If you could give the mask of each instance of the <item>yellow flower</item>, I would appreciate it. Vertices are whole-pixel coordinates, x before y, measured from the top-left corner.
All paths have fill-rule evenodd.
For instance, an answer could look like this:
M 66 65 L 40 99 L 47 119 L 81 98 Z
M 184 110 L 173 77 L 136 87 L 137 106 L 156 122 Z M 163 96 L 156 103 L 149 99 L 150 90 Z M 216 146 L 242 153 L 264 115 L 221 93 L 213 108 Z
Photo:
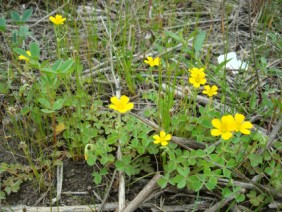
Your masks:
M 240 131 L 243 134 L 249 135 L 250 133 L 250 129 L 254 126 L 248 121 L 244 121 L 245 117 L 244 115 L 236 113 L 234 118 L 235 120 L 235 130 L 236 132 Z
M 146 61 L 145 59 L 144 61 L 145 63 L 150 65 L 150 67 L 159 66 L 160 64 L 160 58 L 158 57 L 154 59 L 152 57 L 148 56 Z
M 211 135 L 214 136 L 221 136 L 223 140 L 227 140 L 231 138 L 232 137 L 232 133 L 235 129 L 235 121 L 232 115 L 226 115 L 221 118 L 221 120 L 217 119 L 213 119 L 212 121 L 212 125 L 217 129 L 212 129 L 211 131 Z
M 204 92 L 201 93 L 208 95 L 209 97 L 213 97 L 212 96 L 217 94 L 218 87 L 214 85 L 211 87 L 208 85 L 203 87 L 206 89 L 202 91 Z
M 110 104 L 109 108 L 110 108 L 117 111 L 121 113 L 125 113 L 130 110 L 133 109 L 134 105 L 133 103 L 129 102 L 129 98 L 127 96 L 123 95 L 119 100 L 116 96 L 112 97 L 111 98 L 110 100 L 112 104 Z
M 191 75 L 189 79 L 189 81 L 195 88 L 199 88 L 202 83 L 203 86 L 206 82 L 206 77 L 205 79 L 206 73 L 205 75 L 204 70 L 203 68 L 197 69 L 199 68 L 193 68 L 188 71 L 192 74 Z
M 56 25 L 61 25 L 65 23 L 63 22 L 67 19 L 65 18 L 63 18 L 62 15 L 56 15 L 55 17 L 51 16 L 50 15 L 49 20 L 55 24 Z
M 22 55 L 21 55 L 17 58 L 20 60 L 25 60 L 27 63 L 29 60 L 30 59 L 26 57 Z M 30 57 L 31 55 L 30 51 L 26 51 L 26 52 Z
M 173 137 L 169 134 L 167 134 L 163 131 L 161 131 L 160 133 L 160 137 L 159 135 L 154 135 L 153 138 L 155 139 L 154 144 L 159 144 L 159 143 L 163 146 L 164 146 L 168 145 L 168 141 L 172 139 L 170 138 Z

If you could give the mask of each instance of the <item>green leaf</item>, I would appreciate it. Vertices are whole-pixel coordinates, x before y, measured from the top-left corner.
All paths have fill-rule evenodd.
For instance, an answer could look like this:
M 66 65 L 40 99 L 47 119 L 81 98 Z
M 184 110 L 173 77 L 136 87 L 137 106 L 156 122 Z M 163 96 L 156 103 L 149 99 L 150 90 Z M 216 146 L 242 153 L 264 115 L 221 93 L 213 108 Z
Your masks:
M 178 188 L 181 189 L 185 187 L 186 185 L 186 178 L 181 175 L 176 175 L 173 179 L 174 183 L 176 183 Z
M 157 181 L 158 184 L 162 189 L 166 187 L 168 182 L 169 181 L 165 178 L 163 177 Z
M 233 167 L 236 165 L 236 161 L 233 159 L 232 159 L 228 160 L 228 162 L 226 164 L 226 165 L 228 168 Z
M 59 99 L 55 101 L 52 107 L 52 110 L 57 111 L 55 110 L 59 110 L 63 107 L 64 101 L 64 99 Z
M 222 195 L 226 198 L 227 198 L 233 195 L 233 192 L 228 188 L 224 188 L 222 191 Z
M 39 58 L 40 54 L 40 51 L 39 46 L 36 42 L 32 42 L 30 45 L 30 50 L 32 58 L 33 57 Z
M 118 171 L 123 171 L 125 166 L 123 162 L 119 160 L 115 162 L 115 165 Z
M 0 18 L 0 31 L 4 32 L 6 29 L 6 22 L 5 18 Z
M 40 70 L 44 73 L 48 73 L 57 74 L 57 72 L 56 72 L 52 69 L 48 67 L 45 67 Z
M 194 48 L 196 57 L 200 56 L 199 55 L 199 53 L 203 46 L 206 36 L 206 32 L 204 31 L 200 31 L 196 36 L 196 37 L 194 41 Z
M 93 166 L 95 163 L 97 158 L 95 157 L 97 156 L 92 155 L 94 154 L 89 153 L 87 161 L 87 163 L 89 166 Z
M 189 158 L 188 161 L 189 164 L 193 166 L 194 165 L 196 164 L 196 159 L 194 158 Z
M 190 173 L 190 168 L 188 167 L 184 167 L 178 166 L 177 169 L 178 173 L 185 177 Z
M 264 171 L 266 174 L 271 175 L 273 174 L 274 170 L 272 167 L 266 167 Z
M 12 192 L 17 192 L 20 188 L 20 186 L 22 182 L 22 180 L 18 180 L 12 185 L 11 186 Z
M 41 109 L 42 112 L 48 114 L 56 112 L 51 110 L 46 109 Z
M 252 167 L 256 167 L 263 162 L 263 157 L 261 155 L 257 154 L 250 154 L 249 157 L 251 164 Z
M 137 170 L 133 167 L 129 165 L 125 166 L 125 170 L 124 168 L 125 173 L 129 176 L 131 176 L 135 174 Z
M 28 21 L 31 17 L 32 15 L 33 9 L 28 9 L 24 11 L 22 17 L 21 21 L 24 22 Z
M 243 202 L 245 199 L 245 195 L 243 194 L 239 194 L 235 196 L 235 199 L 237 203 Z
M 176 170 L 177 168 L 177 163 L 176 163 L 173 161 L 169 161 L 166 167 L 168 168 L 164 169 L 169 173 L 170 173 Z
M 164 35 L 165 34 L 170 37 L 176 40 L 176 41 L 180 41 L 178 42 L 182 43 L 184 42 L 183 38 L 182 38 L 178 35 L 172 32 L 168 31 L 164 31 Z
M 122 160 L 125 165 L 129 165 L 131 162 L 131 156 L 129 155 L 124 155 L 122 158 Z
M 11 13 L 10 13 L 12 21 L 17 22 L 21 22 L 21 18 L 19 13 L 15 11 L 11 11 Z
M 2 191 L 0 191 L 0 200 L 4 200 L 6 197 L 5 193 Z
M 206 182 L 206 187 L 210 190 L 212 190 L 216 187 L 217 183 L 217 178 L 214 176 L 212 176 L 212 178 L 211 176 L 209 180 L 207 184 Z
M 200 149 L 196 150 L 195 156 L 196 155 L 198 157 L 205 157 L 206 155 L 205 151 L 201 149 Z
M 271 160 L 271 156 L 268 151 L 264 151 L 263 156 L 264 160 L 266 161 L 270 161 Z
M 203 183 L 198 179 L 197 175 L 192 175 L 187 178 L 189 188 L 195 191 L 199 191 L 203 186 Z
M 225 168 L 224 167 L 223 172 L 224 177 L 229 178 L 231 177 L 231 171 Z
M 98 173 L 97 172 L 93 172 L 92 176 L 94 177 L 94 182 L 96 185 L 100 184 L 102 180 L 102 176 Z
M 60 59 L 56 61 L 52 66 L 52 70 L 56 73 L 58 72 L 59 68 L 62 63 L 62 60 Z
M 5 189 L 5 193 L 6 191 L 7 195 L 10 195 L 12 191 L 11 187 L 10 186 L 6 186 Z
M 72 59 L 70 59 L 66 61 L 60 66 L 59 71 L 59 73 L 66 73 L 72 66 L 74 62 Z
M 20 26 L 19 28 L 18 35 L 22 38 L 24 39 L 31 35 L 33 34 L 31 33 L 33 32 L 29 31 L 29 27 L 27 26 Z
M 22 50 L 24 49 L 19 48 L 15 48 L 12 50 L 20 55 L 24 56 L 30 59 L 31 57 L 25 52 L 27 51 Z
M 106 168 L 102 168 L 100 171 L 101 176 L 102 175 L 104 175 L 108 174 L 108 170 Z
M 247 197 L 251 198 L 255 198 L 257 195 L 256 191 L 255 190 L 251 190 L 247 195 Z
M 47 99 L 43 98 L 39 98 L 38 100 L 41 105 L 45 108 L 47 109 L 51 109 L 51 107 L 50 103 Z
M 211 154 L 215 149 L 215 145 L 212 145 L 207 148 L 205 150 L 207 154 Z

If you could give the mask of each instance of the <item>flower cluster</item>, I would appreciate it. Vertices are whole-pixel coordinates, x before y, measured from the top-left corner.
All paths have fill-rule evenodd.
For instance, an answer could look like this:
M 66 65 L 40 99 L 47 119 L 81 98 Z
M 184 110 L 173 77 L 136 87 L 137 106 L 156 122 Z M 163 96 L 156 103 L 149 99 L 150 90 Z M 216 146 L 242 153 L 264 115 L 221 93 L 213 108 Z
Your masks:
M 206 79 L 206 75 L 204 71 L 204 68 L 197 68 L 193 67 L 195 68 L 189 69 L 190 75 L 189 81 L 195 88 L 199 88 L 201 85 L 205 85 L 207 81 Z M 211 97 L 217 94 L 218 87 L 214 85 L 212 87 L 208 85 L 204 86 L 204 89 L 202 93 L 207 95 L 207 96 Z
M 250 121 L 245 121 L 245 116 L 241 114 L 236 113 L 234 117 L 231 115 L 226 115 L 221 118 L 221 120 L 217 119 L 213 119 L 212 122 L 213 127 L 215 127 L 216 128 L 211 130 L 211 135 L 214 136 L 222 136 L 220 137 L 224 140 L 228 140 L 233 136 L 233 132 L 239 132 L 243 134 L 249 135 L 250 134 L 250 130 L 253 126 Z

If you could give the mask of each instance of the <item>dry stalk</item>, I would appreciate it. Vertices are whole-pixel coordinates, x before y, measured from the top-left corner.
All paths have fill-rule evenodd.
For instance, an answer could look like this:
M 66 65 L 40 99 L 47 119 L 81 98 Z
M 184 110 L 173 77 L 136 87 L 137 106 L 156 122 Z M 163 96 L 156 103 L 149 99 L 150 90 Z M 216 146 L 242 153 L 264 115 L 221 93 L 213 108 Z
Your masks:
M 110 25 L 108 29 L 107 27 L 103 19 L 102 18 L 102 23 L 104 27 L 109 38 L 110 50 L 110 66 L 113 79 L 115 83 L 115 94 L 118 99 L 120 98 L 121 94 L 120 80 L 114 71 L 113 54 L 113 45 L 112 38 L 111 27 Z M 118 176 L 119 174 L 119 184 L 118 203 L 118 210 L 119 212 L 122 211 L 125 205 L 125 178 L 124 173 L 123 171 L 119 171 Z M 118 160 L 122 160 L 122 153 L 121 148 L 122 144 L 120 138 L 118 142 L 117 158 Z M 106 5 L 105 4 L 105 9 L 107 13 L 108 13 Z M 110 24 L 110 19 L 109 21 L 109 26 Z

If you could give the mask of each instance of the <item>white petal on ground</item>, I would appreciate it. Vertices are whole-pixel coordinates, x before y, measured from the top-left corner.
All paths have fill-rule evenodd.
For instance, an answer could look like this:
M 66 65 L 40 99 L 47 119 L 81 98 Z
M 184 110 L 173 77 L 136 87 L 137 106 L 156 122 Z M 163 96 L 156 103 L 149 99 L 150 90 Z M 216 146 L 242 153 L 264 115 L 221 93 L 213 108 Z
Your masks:
M 220 64 L 225 61 L 228 60 L 229 60 L 226 64 L 226 69 L 234 71 L 233 72 L 233 74 L 237 74 L 238 72 L 235 70 L 247 70 L 248 68 L 248 64 L 237 59 L 237 56 L 235 52 L 230 52 L 225 55 L 221 55 L 217 58 L 218 62 L 218 64 Z

